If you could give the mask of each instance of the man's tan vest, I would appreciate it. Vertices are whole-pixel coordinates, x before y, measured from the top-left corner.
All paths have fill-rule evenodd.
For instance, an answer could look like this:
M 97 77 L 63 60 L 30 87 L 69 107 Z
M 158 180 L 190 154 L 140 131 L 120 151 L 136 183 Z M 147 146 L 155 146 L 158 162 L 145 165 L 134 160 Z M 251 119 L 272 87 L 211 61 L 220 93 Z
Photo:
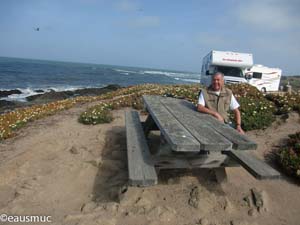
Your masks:
M 228 112 L 229 110 L 231 100 L 232 92 L 230 89 L 223 87 L 221 90 L 219 95 L 216 94 L 215 91 L 214 92 L 211 86 L 206 89 L 202 89 L 201 91 L 202 91 L 205 102 L 205 107 L 208 107 L 206 108 L 211 109 L 219 113 L 224 119 L 226 123 L 229 122 Z

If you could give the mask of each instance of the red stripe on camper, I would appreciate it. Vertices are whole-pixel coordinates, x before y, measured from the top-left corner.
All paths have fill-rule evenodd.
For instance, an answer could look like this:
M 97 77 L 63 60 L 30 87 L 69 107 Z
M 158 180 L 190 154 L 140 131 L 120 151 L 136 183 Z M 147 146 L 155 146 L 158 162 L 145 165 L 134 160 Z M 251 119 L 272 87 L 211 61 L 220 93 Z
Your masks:
M 242 61 L 244 60 L 236 59 L 222 58 L 223 61 L 227 61 L 238 62 L 244 62 Z

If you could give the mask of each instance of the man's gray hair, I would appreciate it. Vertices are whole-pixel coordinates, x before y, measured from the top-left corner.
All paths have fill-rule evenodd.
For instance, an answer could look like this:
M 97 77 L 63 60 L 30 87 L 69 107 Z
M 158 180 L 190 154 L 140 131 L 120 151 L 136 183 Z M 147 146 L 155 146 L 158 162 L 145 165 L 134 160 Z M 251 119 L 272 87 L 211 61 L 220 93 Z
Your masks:
M 218 75 L 219 75 L 223 76 L 221 77 L 224 78 L 224 74 L 221 72 L 216 72 L 211 76 L 214 77 Z

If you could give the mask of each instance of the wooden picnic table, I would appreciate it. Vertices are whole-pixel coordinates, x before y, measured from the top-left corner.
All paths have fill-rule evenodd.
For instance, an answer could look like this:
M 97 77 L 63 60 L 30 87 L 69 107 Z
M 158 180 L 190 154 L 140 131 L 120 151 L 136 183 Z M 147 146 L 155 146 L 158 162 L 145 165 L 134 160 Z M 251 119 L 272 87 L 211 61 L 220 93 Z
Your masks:
M 141 123 L 136 111 L 127 112 L 126 119 L 129 178 L 133 185 L 145 186 L 157 183 L 157 176 L 156 171 L 160 169 L 175 168 L 222 168 L 230 166 L 237 166 L 241 165 L 256 178 L 261 179 L 269 178 L 270 179 L 279 177 L 279 173 L 267 164 L 253 156 L 250 151 L 257 149 L 257 144 L 251 140 L 246 136 L 241 134 L 226 124 L 222 123 L 210 115 L 198 112 L 193 104 L 185 100 L 167 97 L 155 96 L 143 96 L 145 108 L 149 113 L 146 121 Z M 150 153 L 147 137 L 152 130 L 159 130 L 161 135 L 159 147 Z

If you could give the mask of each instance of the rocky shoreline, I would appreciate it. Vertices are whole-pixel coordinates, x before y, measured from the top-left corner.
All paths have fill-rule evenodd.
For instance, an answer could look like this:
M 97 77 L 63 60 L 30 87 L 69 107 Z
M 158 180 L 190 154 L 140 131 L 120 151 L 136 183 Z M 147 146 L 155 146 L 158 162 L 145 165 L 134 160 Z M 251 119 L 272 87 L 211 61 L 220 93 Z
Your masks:
M 116 84 L 112 84 L 107 86 L 99 88 L 87 88 L 79 89 L 72 91 L 58 91 L 50 90 L 50 92 L 45 92 L 41 90 L 34 91 L 41 94 L 38 94 L 26 97 L 27 102 L 15 101 L 0 100 L 0 114 L 19 108 L 30 106 L 38 104 L 43 104 L 55 101 L 81 96 L 96 96 L 107 93 L 107 92 L 114 91 L 120 88 L 121 88 L 121 86 Z M 16 94 L 22 94 L 21 90 L 16 89 L 14 90 L 4 91 L 0 91 L 0 97 L 8 97 L 9 95 Z

